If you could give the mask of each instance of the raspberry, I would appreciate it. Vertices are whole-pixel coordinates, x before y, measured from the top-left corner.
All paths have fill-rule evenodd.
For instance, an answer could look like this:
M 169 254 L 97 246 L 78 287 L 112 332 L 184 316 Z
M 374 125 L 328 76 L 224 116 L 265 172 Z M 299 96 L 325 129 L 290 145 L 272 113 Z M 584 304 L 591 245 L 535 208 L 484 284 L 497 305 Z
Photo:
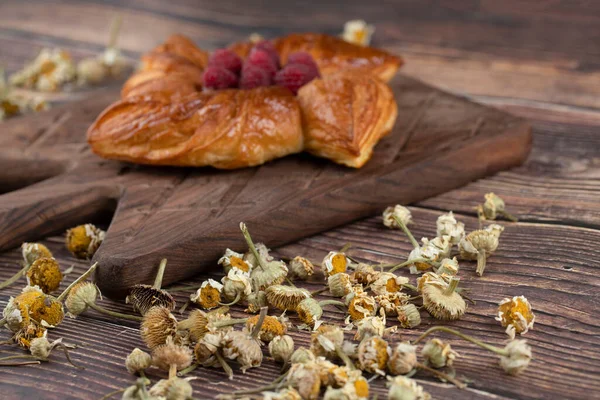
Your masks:
M 232 88 L 237 87 L 238 81 L 238 77 L 232 72 L 222 67 L 214 66 L 208 66 L 204 71 L 203 75 L 203 79 L 204 87 L 217 90 L 220 89 Z
M 252 88 L 271 85 L 272 81 L 271 74 L 267 71 L 258 66 L 254 65 L 245 64 L 241 75 L 240 83 L 239 87 L 242 89 L 250 89 Z
M 256 66 L 268 72 L 272 77 L 277 71 L 277 66 L 267 51 L 261 50 L 262 49 L 253 48 L 250 53 L 244 64 L 244 69 L 247 65 Z
M 254 46 L 254 48 L 262 50 L 267 52 L 270 56 L 274 62 L 278 70 L 280 67 L 279 55 L 278 53 L 274 46 L 270 41 L 265 40 L 257 42 Z
M 294 52 L 289 55 L 287 60 L 287 64 L 300 64 L 305 65 L 310 68 L 313 72 L 315 78 L 320 76 L 318 67 L 312 56 L 306 52 Z
M 242 61 L 240 57 L 232 51 L 228 49 L 218 49 L 211 54 L 208 61 L 208 66 L 216 66 L 224 68 L 238 75 L 242 66 Z
M 297 95 L 298 90 L 304 85 L 314 79 L 314 75 L 310 68 L 302 64 L 288 64 L 275 75 L 275 82 L 278 86 L 282 86 L 287 88 Z

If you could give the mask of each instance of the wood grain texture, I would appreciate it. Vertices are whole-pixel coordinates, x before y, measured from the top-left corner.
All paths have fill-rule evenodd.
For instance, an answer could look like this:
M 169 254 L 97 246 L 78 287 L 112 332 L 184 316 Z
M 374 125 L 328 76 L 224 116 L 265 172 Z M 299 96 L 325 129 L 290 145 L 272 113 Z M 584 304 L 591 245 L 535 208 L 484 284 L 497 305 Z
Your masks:
M 457 340 L 450 339 L 462 354 L 457 373 L 475 380 L 467 390 L 459 391 L 419 373 L 419 381 L 436 398 L 487 399 L 596 399 L 600 384 L 600 329 L 598 325 L 599 217 L 598 205 L 600 165 L 598 93 L 600 51 L 597 44 L 600 3 L 582 0 L 520 1 L 393 0 L 381 3 L 346 1 L 343 7 L 331 2 L 255 2 L 192 0 L 27 1 L 7 0 L 0 2 L 0 63 L 12 73 L 44 47 L 63 46 L 79 58 L 102 51 L 110 19 L 116 12 L 124 15 L 124 27 L 119 41 L 126 56 L 133 60 L 171 33 L 186 32 L 203 48 L 214 49 L 258 31 L 269 38 L 292 32 L 313 31 L 337 34 L 347 19 L 363 18 L 377 26 L 373 45 L 401 54 L 408 61 L 402 72 L 434 85 L 533 120 L 533 150 L 527 164 L 417 204 L 415 236 L 432 235 L 437 210 L 455 209 L 471 229 L 475 226 L 473 206 L 482 200 L 484 192 L 492 190 L 507 199 L 507 206 L 525 222 L 509 225 L 483 279 L 473 277 L 473 264 L 464 265 L 465 286 L 472 288 L 477 305 L 471 306 L 464 320 L 451 324 L 500 345 L 507 338 L 493 319 L 496 302 L 505 296 L 525 294 L 531 301 L 538 318 L 534 330 L 525 336 L 533 347 L 534 360 L 525 375 L 515 378 L 503 376 L 493 357 Z M 75 321 L 69 320 L 49 335 L 86 346 L 73 352 L 74 359 L 88 368 L 82 372 L 69 367 L 59 352 L 48 365 L 0 369 L 0 389 L 3 398 L 93 399 L 133 382 L 123 366 L 123 358 L 133 347 L 142 345 L 135 324 L 113 320 L 92 312 Z M 381 228 L 375 217 L 277 249 L 283 255 L 303 254 L 319 259 L 327 251 L 353 240 L 356 255 L 366 260 L 392 262 L 406 257 L 410 246 L 402 236 Z M 267 361 L 263 368 L 239 375 L 230 383 L 220 371 L 202 369 L 193 374 L 199 378 L 193 382 L 197 398 L 211 398 L 216 394 L 270 382 L 279 368 Z M 61 236 L 44 240 L 59 257 L 63 269 L 75 263 L 77 273 L 85 267 L 65 252 Z M 36 121 L 24 125 L 16 144 L 8 144 L 0 129 L 0 147 L 26 146 L 37 136 Z M 9 250 L 0 256 L 0 280 L 17 271 L 18 253 Z M 58 128 L 60 143 L 68 143 L 69 129 L 87 129 L 72 125 L 73 119 Z M 96 106 L 79 109 L 78 113 L 97 113 L 110 99 L 98 93 Z M 38 180 L 50 175 L 46 169 L 24 164 Z M 18 285 L 0 293 L 0 307 L 20 289 Z M 243 187 L 243 182 L 230 189 L 225 197 L 230 202 Z M 102 303 L 113 310 L 130 311 L 123 304 L 106 301 Z M 379 399 L 386 397 L 382 380 L 374 382 Z M 307 344 L 307 335 L 291 332 L 297 344 Z M 94 212 L 103 209 L 113 210 L 117 203 L 96 204 Z M 60 98 L 79 101 L 81 93 L 66 93 Z M 15 188 L 29 185 L 13 173 Z M 338 321 L 342 314 L 332 308 L 326 315 Z M 198 283 L 209 275 L 201 275 L 181 284 Z M 111 217 L 99 216 L 98 222 L 107 227 Z M 180 305 L 189 292 L 176 294 Z M 418 332 L 402 332 L 403 337 L 414 338 Z M 424 329 L 434 322 L 424 316 Z M 188 195 L 180 203 L 197 201 Z M 7 339 L 7 331 L 0 331 L 0 340 Z M 1 352 L 19 352 L 3 346 Z M 164 376 L 154 369 L 152 378 Z M 139 183 L 135 190 L 149 190 Z M 0 184 L 0 193 L 10 190 Z
M 13 164 L 20 149 L 26 160 L 49 153 L 60 174 L 37 184 L 0 196 L 0 249 L 6 249 L 65 229 L 90 219 L 118 203 L 106 238 L 92 260 L 100 262 L 95 281 L 106 295 L 123 297 L 134 283 L 152 283 L 156 265 L 165 256 L 172 267 L 164 275 L 166 284 L 192 276 L 220 257 L 223 248 L 240 249 L 245 245 L 238 226 L 243 219 L 257 239 L 278 246 L 378 212 L 392 202 L 410 203 L 456 188 L 474 180 L 521 163 L 530 151 L 531 135 L 528 124 L 523 120 L 493 109 L 481 106 L 429 87 L 415 80 L 400 75 L 391 83 L 400 111 L 392 133 L 379 143 L 370 162 L 360 170 L 349 169 L 305 155 L 284 158 L 253 169 L 230 171 L 203 169 L 130 167 L 126 164 L 101 159 L 90 152 L 82 134 L 84 126 L 91 124 L 99 103 L 98 98 L 69 105 L 32 119 L 25 118 L 6 123 L 3 127 L 12 152 L 0 157 Z M 0 173 L 0 182 L 15 183 L 21 176 L 27 181 L 39 180 L 40 168 L 49 174 L 48 165 L 31 165 L 31 169 L 7 169 Z M 466 160 L 458 165 L 454 159 Z

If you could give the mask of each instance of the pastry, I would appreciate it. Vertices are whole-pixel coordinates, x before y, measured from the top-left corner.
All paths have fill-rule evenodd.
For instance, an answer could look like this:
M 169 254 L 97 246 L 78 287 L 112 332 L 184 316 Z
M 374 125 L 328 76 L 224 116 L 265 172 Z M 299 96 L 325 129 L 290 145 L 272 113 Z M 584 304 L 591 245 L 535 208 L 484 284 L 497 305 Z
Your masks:
M 350 167 L 359 168 L 370 158 L 375 144 L 384 136 L 390 132 L 397 117 L 397 106 L 392 91 L 387 85 L 371 75 L 344 71 L 328 75 L 320 79 L 315 79 L 301 88 L 297 96 L 303 115 L 303 128 L 305 139 L 305 150 L 311 153 Z
M 94 152 L 104 157 L 144 164 L 188 166 L 213 166 L 218 168 L 229 169 L 259 165 L 276 158 L 302 151 L 303 143 L 300 108 L 293 93 L 284 88 L 272 86 L 246 90 L 233 89 L 193 94 L 180 98 L 175 102 L 169 103 L 146 97 L 128 97 L 112 105 L 101 114 L 88 132 L 88 141 Z
M 256 43 L 239 43 L 209 55 L 183 36 L 175 35 L 142 57 L 142 66 L 122 87 L 122 99 L 107 108 L 88 130 L 88 142 L 95 153 L 103 157 L 143 164 L 183 166 L 210 166 L 227 169 L 255 166 L 280 157 L 305 150 L 313 154 L 350 167 L 359 168 L 368 161 L 377 142 L 392 129 L 397 113 L 397 107 L 391 90 L 385 82 L 391 78 L 401 64 L 401 59 L 378 49 L 353 45 L 335 37 L 318 34 L 295 34 L 278 39 Z

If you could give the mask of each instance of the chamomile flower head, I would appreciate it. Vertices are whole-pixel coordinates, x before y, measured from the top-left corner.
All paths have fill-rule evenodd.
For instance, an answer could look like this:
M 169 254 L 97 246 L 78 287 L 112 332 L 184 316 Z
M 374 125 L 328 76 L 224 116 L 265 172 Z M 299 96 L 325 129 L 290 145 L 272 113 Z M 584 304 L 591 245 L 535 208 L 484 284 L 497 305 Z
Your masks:
M 253 265 L 248 261 L 244 259 L 244 255 L 227 248 L 223 256 L 218 260 L 218 264 L 222 266 L 226 275 L 231 269 L 236 268 L 244 272 L 250 273 L 253 267 Z
M 291 386 L 296 389 L 303 399 L 308 400 L 314 400 L 318 399 L 321 387 L 321 381 L 317 365 L 313 362 L 301 364 L 292 364 L 292 365 L 287 376 L 286 382 Z
M 30 348 L 31 342 L 33 339 L 47 336 L 47 329 L 40 324 L 34 321 L 30 321 L 28 324 L 21 329 L 17 331 L 13 337 L 13 340 L 21 347 L 28 349 Z
M 318 327 L 320 324 L 320 319 L 323 313 L 322 307 L 319 304 L 315 299 L 309 297 L 300 302 L 297 307 L 296 311 L 300 320 L 305 324 L 310 327 Z
M 380 272 L 375 280 L 371 284 L 370 288 L 373 293 L 377 295 L 383 295 L 389 293 L 395 293 L 401 291 L 402 285 L 408 283 L 409 279 L 405 277 L 401 277 L 389 272 Z
M 30 318 L 45 327 L 49 328 L 53 328 L 59 325 L 64 320 L 64 313 L 63 304 L 55 298 L 44 294 L 43 295 L 39 295 L 34 299 L 29 307 L 29 314 Z
M 91 303 L 95 303 L 100 292 L 94 283 L 85 281 L 78 283 L 72 287 L 67 296 L 64 303 L 70 317 L 74 318 L 86 311 Z
M 104 239 L 106 233 L 92 224 L 84 224 L 67 230 L 66 237 L 66 245 L 68 250 L 76 257 L 80 259 L 88 259 L 92 257 Z
M 385 371 L 386 365 L 391 354 L 391 350 L 387 342 L 382 338 L 378 336 L 374 336 L 362 340 L 358 347 L 358 359 L 360 366 L 363 371 L 385 375 Z
M 43 292 L 48 294 L 58 289 L 62 280 L 63 276 L 58 263 L 54 258 L 47 258 L 43 257 L 35 260 L 31 265 L 26 275 L 28 284 L 30 286 L 38 286 Z
M 492 192 L 491 192 L 484 195 L 485 201 L 483 204 L 478 207 L 478 213 L 480 214 L 480 218 L 487 220 L 495 220 L 499 216 L 503 216 L 510 220 L 514 222 L 518 219 L 506 211 L 505 207 L 505 203 L 503 199 Z
M 143 318 L 140 329 L 140 333 L 143 340 L 150 349 L 153 349 L 166 343 L 168 338 L 172 338 L 176 335 L 178 327 L 178 323 L 176 319 L 168 308 L 160 306 L 156 306 L 148 310 Z
M 386 316 L 394 316 L 398 315 L 397 309 L 402 305 L 404 305 L 408 303 L 410 297 L 407 293 L 399 292 L 393 293 L 386 293 L 382 295 L 375 296 L 375 299 L 380 308 L 384 312 Z
M 425 345 L 421 351 L 421 356 L 434 368 L 442 368 L 446 366 L 452 366 L 453 362 L 458 355 L 458 353 L 453 350 L 450 345 L 438 339 L 430 339 Z
M 375 30 L 374 26 L 366 23 L 364 20 L 353 20 L 347 21 L 344 25 L 344 29 L 342 34 L 342 38 L 346 41 L 360 46 L 367 46 L 370 44 L 371 38 Z
M 255 247 L 261 259 L 265 262 L 273 261 L 274 259 L 270 254 L 270 249 L 263 243 L 255 243 Z M 249 251 L 244 254 L 244 260 L 250 263 L 253 267 L 258 265 L 259 262 L 252 252 Z
M 314 274 L 314 266 L 311 261 L 305 258 L 300 256 L 296 256 L 295 258 L 291 260 L 289 266 L 290 272 L 293 277 L 301 280 L 305 280 Z
M 326 278 L 332 275 L 339 273 L 345 273 L 350 263 L 350 261 L 347 257 L 345 253 L 332 251 L 327 254 L 323 260 L 322 264 L 323 268 L 323 272 Z
M 451 244 L 454 245 L 458 244 L 465 234 L 464 223 L 457 221 L 451 210 L 449 213 L 443 214 L 439 216 L 436 222 L 437 236 L 438 237 L 448 236 Z
M 294 351 L 291 356 L 290 361 L 293 364 L 301 364 L 315 362 L 316 358 L 312 351 L 304 347 L 300 347 Z
M 416 326 L 420 325 L 421 321 L 420 313 L 418 309 L 415 305 L 411 303 L 407 303 L 396 308 L 397 318 L 402 328 L 409 329 L 415 328 Z
M 343 272 L 328 276 L 327 280 L 327 284 L 332 295 L 336 297 L 344 297 L 352 291 L 352 285 L 350 277 L 351 276 Z
M 265 292 L 268 305 L 283 311 L 295 311 L 300 303 L 304 300 L 311 297 L 310 293 L 305 289 L 290 286 L 278 285 L 273 285 L 266 288 Z
M 526 344 L 526 340 L 513 340 L 506 345 L 504 349 L 508 354 L 500 357 L 500 365 L 505 372 L 510 375 L 517 375 L 524 371 L 528 366 L 531 360 L 532 354 L 530 346 Z
M 200 310 L 193 310 L 188 316 L 188 318 L 178 323 L 178 330 L 187 330 L 189 333 L 189 338 L 193 341 L 197 341 L 203 338 L 208 332 L 212 330 L 214 331 L 213 324 L 230 319 L 230 315 L 228 312 L 228 307 L 220 307 L 220 308 L 207 312 Z M 225 331 L 231 329 L 231 326 L 217 328 Z
M 136 375 L 144 371 L 152 365 L 152 356 L 136 347 L 127 357 L 125 363 L 127 369 L 130 374 Z
M 298 392 L 295 388 L 284 388 L 276 392 L 262 392 L 263 399 L 266 400 L 303 400 L 302 396 Z
M 190 295 L 190 301 L 205 309 L 211 309 L 217 307 L 221 301 L 221 295 L 223 288 L 222 284 L 212 279 L 208 279 L 202 283 L 200 287 L 194 294 Z
M 196 344 L 194 348 L 195 361 L 206 367 L 213 367 L 220 366 L 220 363 L 217 358 L 216 354 L 222 346 L 224 335 L 225 337 L 226 332 L 221 330 L 213 333 L 210 332 L 204 335 Z
M 366 338 L 374 336 L 384 336 L 386 324 L 385 313 L 383 317 L 376 316 L 372 316 L 366 317 L 356 322 L 357 331 L 353 339 L 361 341 Z
M 486 265 L 487 256 L 488 258 L 497 248 L 499 244 L 499 238 L 504 229 L 502 226 L 496 224 L 492 224 L 481 230 L 476 230 L 470 233 L 460 241 L 459 246 L 460 255 L 462 259 L 471 260 L 477 260 L 477 274 L 482 276 Z
M 261 291 L 266 290 L 269 286 L 281 284 L 286 278 L 288 273 L 288 269 L 284 261 L 271 261 L 263 262 L 263 267 L 258 266 L 252 270 L 251 275 L 252 289 L 255 291 Z
M 165 343 L 154 348 L 152 354 L 152 359 L 153 365 L 163 370 L 168 371 L 172 368 L 176 370 L 181 370 L 188 367 L 192 361 L 192 352 L 188 347 L 175 344 L 172 337 L 168 337 Z
M 151 285 L 141 284 L 137 284 L 130 288 L 129 294 L 125 300 L 126 304 L 131 304 L 134 310 L 139 312 L 143 317 L 152 307 L 163 307 L 169 309 L 170 311 L 174 310 L 176 303 L 171 294 L 166 291 Z
M 446 258 L 442 260 L 440 265 L 436 272 L 439 276 L 457 276 L 459 269 L 459 264 L 456 257 L 451 258 Z
M 405 226 L 409 225 L 412 221 L 412 215 L 409 209 L 400 205 L 397 205 L 393 207 L 388 207 L 384 210 L 383 215 L 383 223 L 386 227 L 396 229 L 401 229 L 397 222 L 395 218 L 401 220 Z
M 346 298 L 348 306 L 348 312 L 350 316 L 353 321 L 358 321 L 364 318 L 375 315 L 377 308 L 377 304 L 374 298 L 363 293 L 363 294 L 350 293 Z
M 145 398 L 150 399 L 181 400 L 191 400 L 193 397 L 193 389 L 188 380 L 176 377 L 170 377 L 172 378 L 159 380 L 147 393 L 151 396 L 146 396 Z M 143 398 L 145 397 L 135 397 L 138 398 Z
M 450 255 L 452 246 L 449 236 L 446 235 L 441 237 L 437 237 L 432 240 L 428 240 L 427 238 L 422 238 L 422 245 L 418 248 L 413 249 L 409 255 L 408 260 L 416 259 L 424 259 L 427 261 L 419 261 L 410 266 L 410 273 L 417 273 L 430 269 L 433 263 L 437 263 Z
M 283 363 L 287 363 L 290 358 L 294 352 L 294 342 L 292 337 L 288 335 L 283 335 L 279 336 L 275 336 L 269 343 L 268 347 L 269 353 L 273 359 L 277 362 Z
M 266 315 L 259 331 L 258 338 L 262 341 L 266 343 L 272 341 L 275 337 L 284 335 L 287 331 L 287 319 L 285 316 L 279 317 L 275 317 Z M 247 319 L 246 324 L 246 328 L 249 332 L 253 330 L 259 320 L 260 316 L 256 315 Z
M 248 273 L 235 268 L 229 270 L 228 274 L 222 279 L 223 288 L 222 289 L 222 293 L 226 300 L 236 302 L 240 300 L 244 300 L 252 291 L 252 283 Z
M 363 263 L 359 263 L 356 268 L 352 276 L 354 280 L 358 283 L 365 285 L 371 284 L 377 277 L 379 273 L 374 269 L 371 265 Z
M 527 299 L 523 296 L 514 296 L 516 297 L 503 299 L 499 304 L 498 313 L 495 319 L 501 322 L 502 326 L 506 328 L 506 332 L 512 340 L 516 334 L 525 334 L 533 327 L 535 320 L 535 316 L 532 311 L 531 305 Z
M 310 349 L 315 356 L 320 357 L 325 357 L 330 358 L 335 357 L 337 348 L 341 348 L 344 340 L 344 333 L 340 327 L 332 325 L 320 325 L 317 330 L 312 333 L 311 338 L 311 344 Z
M 388 400 L 430 400 L 431 396 L 423 390 L 423 388 L 412 379 L 400 375 L 395 377 L 388 377 Z
M 265 291 L 260 291 L 256 292 L 252 292 L 246 297 L 246 301 L 247 307 L 245 311 L 249 313 L 258 313 L 262 307 L 269 305 L 267 299 Z
M 260 366 L 262 362 L 263 356 L 259 341 L 251 336 L 246 332 L 234 330 L 227 332 L 223 339 L 223 355 L 227 358 L 237 361 L 240 365 L 241 369 L 244 374 L 247 369 Z
M 388 371 L 393 375 L 403 375 L 407 374 L 415 368 L 417 363 L 416 347 L 408 342 L 399 342 L 393 349 L 387 364 Z
M 443 280 L 430 280 L 425 283 L 422 288 L 423 304 L 425 308 L 434 318 L 442 320 L 458 320 L 465 312 L 467 307 L 466 303 L 460 294 L 455 292 L 460 278 L 453 277 L 448 284 Z
M 51 251 L 44 245 L 40 243 L 32 243 L 26 242 L 21 245 L 21 250 L 23 258 L 25 265 L 32 265 L 37 259 L 42 258 L 53 258 Z

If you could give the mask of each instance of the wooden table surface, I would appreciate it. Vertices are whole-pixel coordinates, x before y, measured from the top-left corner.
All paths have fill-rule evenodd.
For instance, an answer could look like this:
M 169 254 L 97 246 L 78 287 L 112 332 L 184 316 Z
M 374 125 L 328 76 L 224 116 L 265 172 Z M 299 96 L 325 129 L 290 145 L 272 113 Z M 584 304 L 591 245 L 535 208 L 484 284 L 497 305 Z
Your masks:
M 109 21 L 118 12 L 124 21 L 119 43 L 126 55 L 135 58 L 173 33 L 184 33 L 205 49 L 214 49 L 255 32 L 272 37 L 295 31 L 339 33 L 345 20 L 360 18 L 377 25 L 373 45 L 401 54 L 407 60 L 403 72 L 433 85 L 531 119 L 534 129 L 533 151 L 525 165 L 411 206 L 415 222 L 413 231 L 417 237 L 435 235 L 435 220 L 442 210 L 453 210 L 470 230 L 478 226 L 473 207 L 491 190 L 502 196 L 521 222 L 506 224 L 497 253 L 490 259 L 483 278 L 474 277 L 474 263 L 463 263 L 462 279 L 476 301 L 462 320 L 448 324 L 500 346 L 507 337 L 493 318 L 498 302 L 506 296 L 524 295 L 531 301 L 537 318 L 534 329 L 526 335 L 535 356 L 527 372 L 515 378 L 504 375 L 497 365 L 496 358 L 470 344 L 450 339 L 461 356 L 456 363 L 457 376 L 469 379 L 468 389 L 460 390 L 419 373 L 416 379 L 436 398 L 487 399 L 575 399 L 600 398 L 600 142 L 600 3 L 587 1 L 539 1 L 507 0 L 431 1 L 343 2 L 344 6 L 275 1 L 264 2 L 171 0 L 83 1 L 35 1 L 3 0 L 0 4 L 0 62 L 12 73 L 42 48 L 58 46 L 70 50 L 76 59 L 102 51 Z M 143 347 L 136 324 L 114 320 L 90 311 L 75 320 L 67 320 L 49 335 L 80 346 L 71 356 L 86 370 L 73 369 L 58 352 L 40 366 L 0 368 L 0 398 L 94 399 L 134 382 L 122 363 L 133 347 Z M 374 217 L 277 249 L 278 255 L 303 255 L 318 261 L 329 251 L 351 241 L 353 255 L 369 262 L 392 262 L 406 259 L 411 246 L 397 231 L 384 230 L 378 217 Z M 280 369 L 274 362 L 266 362 L 229 382 L 221 370 L 201 369 L 193 373 L 196 398 L 210 398 L 237 388 L 250 388 L 271 382 Z M 65 279 L 64 286 L 86 268 L 86 263 L 75 260 L 65 250 L 62 236 L 44 240 L 65 268 L 75 264 L 75 272 Z M 0 255 L 0 281 L 18 271 L 19 252 L 15 250 Z M 402 331 L 395 337 L 410 340 L 436 321 L 423 314 L 423 325 L 414 331 Z M 18 284 L 0 292 L 0 308 L 21 289 Z M 307 333 L 291 332 L 297 345 L 308 344 Z M 106 300 L 102 303 L 112 310 L 130 311 L 127 306 Z M 383 379 L 373 382 L 374 393 L 385 396 Z M 326 319 L 343 320 L 342 312 L 327 310 Z M 17 349 L 2 345 L 0 356 L 21 352 Z M 309 286 L 317 289 L 322 283 L 318 275 Z M 155 380 L 165 375 L 154 369 L 149 376 Z M 175 294 L 181 305 L 189 291 Z M 205 274 L 184 284 L 198 283 L 207 278 Z M 96 222 L 107 227 L 110 218 L 105 217 Z M 8 339 L 8 331 L 2 330 L 0 340 Z M 241 306 L 232 313 L 241 317 Z M 216 270 L 210 277 L 221 277 Z

